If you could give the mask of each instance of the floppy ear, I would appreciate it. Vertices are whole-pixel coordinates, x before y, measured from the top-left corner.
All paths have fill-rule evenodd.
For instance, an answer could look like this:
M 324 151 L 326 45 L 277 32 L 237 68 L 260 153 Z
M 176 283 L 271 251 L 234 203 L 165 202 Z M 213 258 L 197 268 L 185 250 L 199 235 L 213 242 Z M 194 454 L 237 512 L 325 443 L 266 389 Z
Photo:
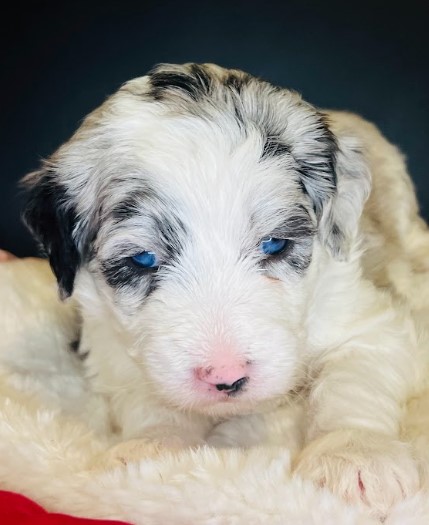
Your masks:
M 75 212 L 67 195 L 66 190 L 56 179 L 54 169 L 46 166 L 41 170 L 31 173 L 24 178 L 23 185 L 27 192 L 27 200 L 23 215 L 24 221 L 49 258 L 50 264 L 57 279 L 61 298 L 67 298 L 72 294 L 75 276 L 81 261 L 81 257 L 74 238 L 74 233 L 77 221 Z
M 305 135 L 294 145 L 293 153 L 299 167 L 300 178 L 302 185 L 312 202 L 318 221 L 319 238 L 335 258 L 340 260 L 347 259 L 357 233 L 359 221 L 366 200 L 369 195 L 371 183 L 370 173 L 361 149 L 360 143 L 356 137 L 333 133 L 329 126 L 329 121 L 326 115 L 318 112 L 312 126 L 307 125 Z M 306 147 L 299 147 L 302 143 Z
M 357 234 L 359 222 L 365 203 L 370 193 L 371 183 L 370 172 L 361 149 L 359 142 L 355 137 L 339 136 L 337 140 L 337 150 L 335 154 L 336 191 L 325 204 L 319 223 L 320 237 L 335 258 L 341 260 L 347 260 Z

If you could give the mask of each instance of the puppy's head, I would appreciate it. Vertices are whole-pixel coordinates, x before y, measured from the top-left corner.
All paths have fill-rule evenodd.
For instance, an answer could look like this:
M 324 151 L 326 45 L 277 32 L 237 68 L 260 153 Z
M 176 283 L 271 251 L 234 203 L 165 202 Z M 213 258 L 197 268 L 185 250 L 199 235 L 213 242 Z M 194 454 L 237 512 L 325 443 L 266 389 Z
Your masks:
M 147 76 L 130 81 L 85 120 L 78 132 L 37 171 L 26 178 L 29 197 L 24 220 L 47 251 L 63 297 L 71 295 L 75 284 L 83 307 L 91 303 L 91 315 L 114 321 L 129 342 L 124 349 L 135 359 L 159 393 L 176 406 L 215 413 L 231 413 L 286 393 L 295 386 L 305 345 L 306 316 L 314 277 L 323 272 L 322 258 L 346 259 L 355 239 L 357 224 L 369 186 L 368 174 L 354 145 L 333 135 L 324 116 L 293 92 L 277 88 L 242 72 L 209 65 L 159 66 Z

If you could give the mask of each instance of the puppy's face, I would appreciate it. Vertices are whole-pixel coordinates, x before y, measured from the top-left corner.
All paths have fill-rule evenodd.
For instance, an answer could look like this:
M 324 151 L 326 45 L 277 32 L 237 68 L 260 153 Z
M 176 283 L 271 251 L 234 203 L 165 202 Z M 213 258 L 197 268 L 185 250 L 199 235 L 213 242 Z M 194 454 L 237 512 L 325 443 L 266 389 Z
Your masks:
M 302 372 L 306 348 L 307 312 L 314 282 L 323 270 L 322 259 L 346 256 L 368 186 L 366 173 L 356 153 L 331 134 L 323 116 L 293 93 L 273 87 L 242 72 L 192 65 L 159 67 L 146 77 L 129 82 L 86 120 L 78 133 L 47 162 L 42 170 L 26 178 L 31 192 L 25 219 L 48 252 L 63 295 L 71 295 L 77 273 L 76 290 L 83 307 L 119 327 L 130 343 L 123 348 L 141 367 L 145 378 L 171 405 L 216 414 L 237 413 L 265 400 L 282 396 L 296 386 Z M 339 189 L 341 183 L 347 190 L 345 200 Z

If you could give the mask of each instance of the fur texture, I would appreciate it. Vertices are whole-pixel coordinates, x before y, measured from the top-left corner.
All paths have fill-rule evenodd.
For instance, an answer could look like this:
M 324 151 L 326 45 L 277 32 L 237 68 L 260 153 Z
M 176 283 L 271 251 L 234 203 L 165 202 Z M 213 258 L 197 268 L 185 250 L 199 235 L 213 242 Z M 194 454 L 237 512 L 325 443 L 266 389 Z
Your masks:
M 399 441 L 407 401 L 427 387 L 427 339 L 425 333 L 429 234 L 418 213 L 412 186 L 400 154 L 372 126 L 354 115 L 319 111 L 291 91 L 277 88 L 242 72 L 211 65 L 161 65 L 145 77 L 130 81 L 86 119 L 75 135 L 25 181 L 30 196 L 24 218 L 47 252 L 63 297 L 74 295 L 82 318 L 81 350 L 92 389 L 106 408 L 98 426 L 110 425 L 121 441 L 106 459 L 114 463 L 151 455 L 159 446 L 186 447 L 207 443 L 216 446 L 291 445 L 296 472 L 352 502 L 363 501 L 381 516 L 398 500 L 417 491 L 420 477 L 409 446 Z M 148 254 L 157 262 L 150 269 L 137 265 L 135 255 Z M 279 254 L 264 253 L 264 245 L 285 240 Z

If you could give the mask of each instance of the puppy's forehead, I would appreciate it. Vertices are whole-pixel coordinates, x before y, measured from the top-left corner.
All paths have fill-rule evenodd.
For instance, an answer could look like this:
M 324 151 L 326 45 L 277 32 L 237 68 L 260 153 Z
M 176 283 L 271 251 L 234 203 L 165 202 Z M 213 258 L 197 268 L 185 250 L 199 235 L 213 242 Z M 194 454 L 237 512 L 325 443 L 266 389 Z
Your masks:
M 212 204 L 218 201 L 254 198 L 265 193 L 286 190 L 296 185 L 295 161 L 290 155 L 276 156 L 263 156 L 266 140 L 260 130 L 250 126 L 243 130 L 233 121 L 228 122 L 226 115 L 221 115 L 218 120 L 212 121 L 195 117 L 179 117 L 161 116 L 154 122 L 144 122 L 140 131 L 133 153 L 141 169 L 142 176 L 157 193 L 161 193 L 204 205 L 204 199 L 209 199 Z
M 195 219 L 222 217 L 226 220 L 246 209 L 253 215 L 269 202 L 273 209 L 302 201 L 302 189 L 310 193 L 315 207 L 335 188 L 335 174 L 333 169 L 334 141 L 320 113 L 291 91 L 277 88 L 242 72 L 223 69 L 217 66 L 188 64 L 183 66 L 165 65 L 157 68 L 147 76 L 130 81 L 89 117 L 70 143 L 65 146 L 54 161 L 62 165 L 61 176 L 75 202 L 77 213 L 85 221 L 94 215 L 94 202 L 99 206 L 101 219 L 131 193 L 138 193 L 140 185 L 166 197 L 171 202 L 186 204 L 187 209 L 195 212 Z
M 242 197 L 254 192 L 253 184 L 259 188 L 258 194 L 269 191 L 269 187 L 290 186 L 297 163 L 291 151 L 302 146 L 294 143 L 302 128 L 309 128 L 311 124 L 318 125 L 318 121 L 296 94 L 279 89 L 239 71 L 230 71 L 211 65 L 200 66 L 191 64 L 186 66 L 164 66 L 156 69 L 149 76 L 129 82 L 114 98 L 113 122 L 116 122 L 116 132 L 121 134 L 117 142 L 129 144 L 127 156 L 134 157 L 140 167 L 151 180 L 151 185 L 167 189 L 179 185 L 174 191 L 186 195 L 208 192 L 213 202 L 218 194 L 224 198 L 239 193 Z M 119 164 L 124 160 L 119 153 L 114 160 Z M 270 177 L 263 175 L 269 171 Z M 289 177 L 284 175 L 289 170 Z
M 144 217 L 144 224 L 154 231 L 158 231 L 161 224 L 177 225 L 179 221 L 189 233 L 205 235 L 216 232 L 224 238 L 239 242 L 251 225 L 264 224 L 261 235 L 266 235 L 277 226 L 279 221 L 296 213 L 296 204 L 305 201 L 294 170 L 294 159 L 290 156 L 264 156 L 265 139 L 262 133 L 255 128 L 242 129 L 232 122 L 227 128 L 214 121 L 195 117 L 162 115 L 152 122 L 145 122 L 138 132 L 133 154 L 138 160 L 139 172 L 132 176 L 125 172 L 121 181 L 114 179 L 105 194 L 105 209 L 117 218 L 131 219 L 135 224 Z M 119 157 L 117 174 L 121 172 Z

